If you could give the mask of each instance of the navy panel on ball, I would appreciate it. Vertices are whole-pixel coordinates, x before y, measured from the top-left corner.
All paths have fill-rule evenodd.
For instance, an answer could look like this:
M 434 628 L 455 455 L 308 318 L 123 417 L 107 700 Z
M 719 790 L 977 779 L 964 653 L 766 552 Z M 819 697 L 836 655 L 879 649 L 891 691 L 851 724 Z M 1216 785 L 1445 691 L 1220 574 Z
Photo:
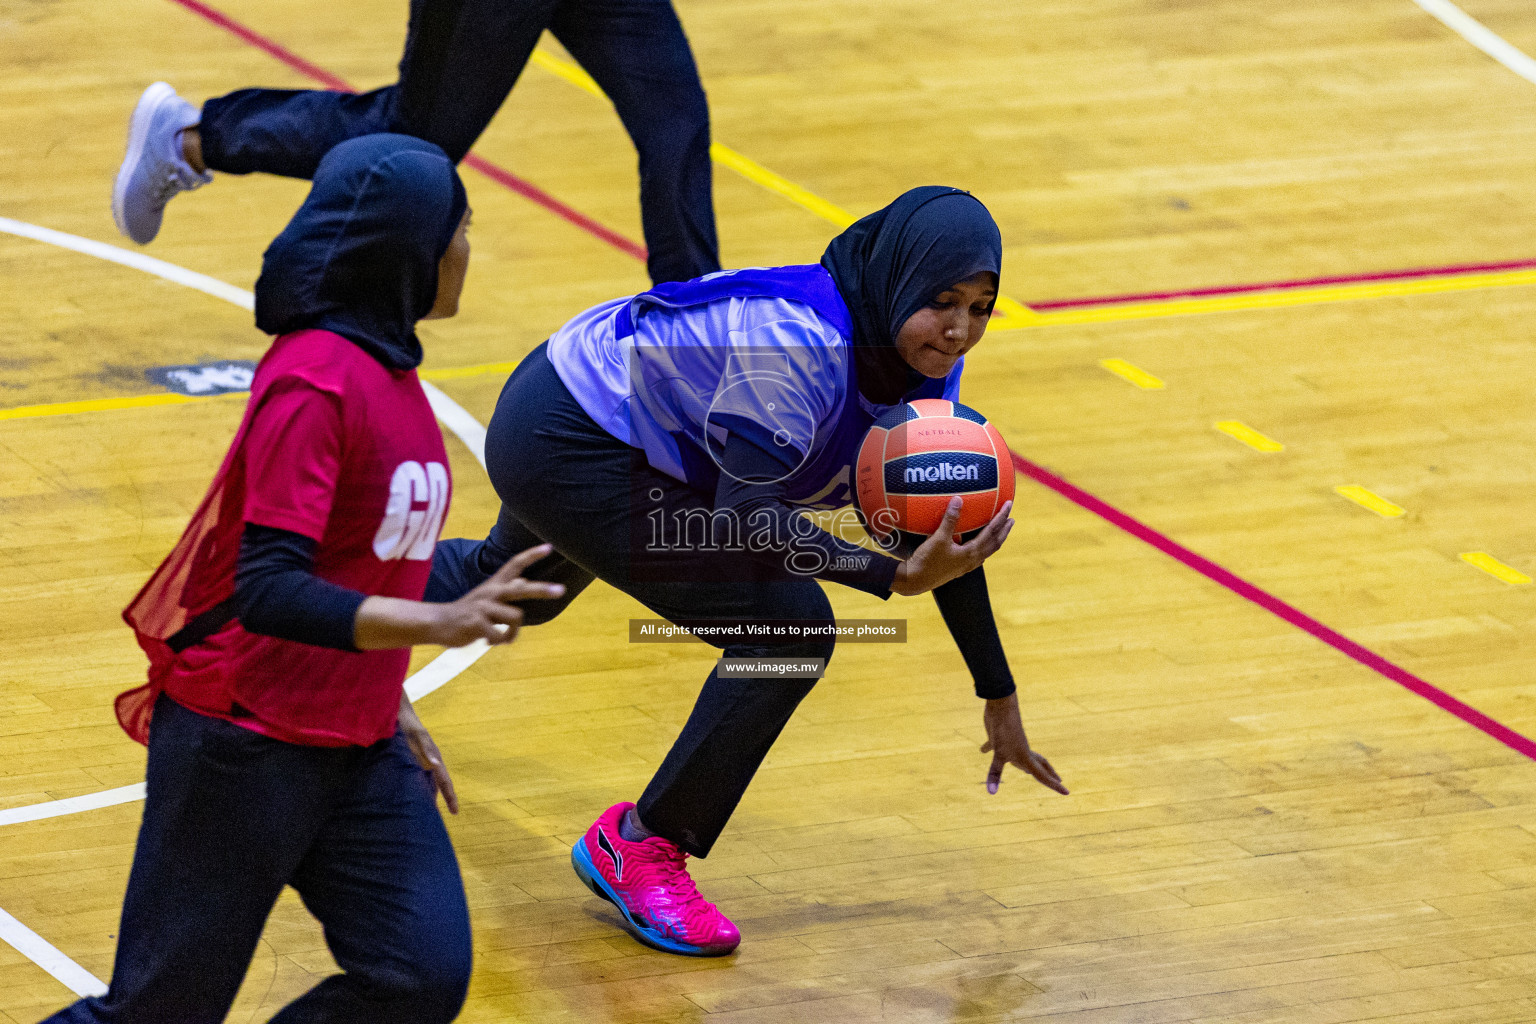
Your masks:
M 961 451 L 930 451 L 905 455 L 884 464 L 884 481 L 887 494 L 928 495 L 956 494 L 997 488 L 997 460 L 992 455 Z
M 972 409 L 957 402 L 953 403 L 953 415 L 957 418 L 966 420 L 983 425 L 987 423 L 986 417 Z
M 920 418 L 919 414 L 910 404 L 902 403 L 889 410 L 878 418 L 873 425 L 889 430 L 902 423 Z

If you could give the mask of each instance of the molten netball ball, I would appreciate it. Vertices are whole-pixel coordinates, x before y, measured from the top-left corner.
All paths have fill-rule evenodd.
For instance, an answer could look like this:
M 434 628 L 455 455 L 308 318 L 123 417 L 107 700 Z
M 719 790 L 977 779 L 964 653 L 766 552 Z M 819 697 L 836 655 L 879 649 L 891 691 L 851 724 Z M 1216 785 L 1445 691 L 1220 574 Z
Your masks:
M 855 467 L 855 503 L 867 529 L 878 542 L 900 554 L 908 554 L 938 527 L 951 498 L 958 495 L 964 500 L 956 535 L 967 534 L 987 524 L 1015 494 L 1015 479 L 1011 457 L 999 432 L 980 413 L 959 403 L 940 399 L 920 399 L 894 407 L 871 427 L 860 446 Z

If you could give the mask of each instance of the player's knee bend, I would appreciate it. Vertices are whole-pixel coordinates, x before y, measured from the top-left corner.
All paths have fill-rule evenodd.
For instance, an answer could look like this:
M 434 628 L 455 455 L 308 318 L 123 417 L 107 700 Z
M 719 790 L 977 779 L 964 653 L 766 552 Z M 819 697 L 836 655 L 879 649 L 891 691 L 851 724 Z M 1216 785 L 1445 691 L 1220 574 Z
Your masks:
M 375 1019 L 402 1024 L 448 1024 L 456 1018 L 466 997 L 471 973 L 471 951 L 467 937 L 461 942 L 435 941 L 424 935 L 422 946 L 415 950 L 409 962 L 397 965 L 386 975 L 376 975 L 360 981 L 370 990 L 368 1003 L 376 1009 Z

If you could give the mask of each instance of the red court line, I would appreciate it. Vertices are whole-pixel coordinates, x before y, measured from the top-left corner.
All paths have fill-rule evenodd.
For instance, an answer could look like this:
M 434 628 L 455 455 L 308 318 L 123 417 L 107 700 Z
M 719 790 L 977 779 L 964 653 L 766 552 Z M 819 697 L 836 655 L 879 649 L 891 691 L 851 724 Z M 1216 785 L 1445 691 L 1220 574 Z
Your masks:
M 1505 262 L 1458 265 L 1225 286 L 1196 289 L 1029 302 L 1029 309 L 1040 311 L 1235 294 L 1273 290 L 1286 290 L 1329 285 L 1456 275 L 1536 267 L 1536 259 Z M 495 164 L 471 153 L 462 161 L 480 173 L 532 201 L 638 260 L 647 260 L 646 248 L 564 203 L 543 190 Z M 331 89 L 349 92 L 355 91 L 346 81 L 199 0 L 171 0 L 177 4 L 256 47 L 300 73 Z
M 1237 294 L 1264 291 L 1279 291 L 1340 284 L 1362 283 L 1430 277 L 1453 276 L 1536 267 L 1536 258 L 1506 262 L 1456 265 L 1300 279 L 1175 291 L 1139 293 L 1109 296 L 1032 302 L 1027 304 L 1031 310 L 1040 311 Z
M 648 258 L 646 248 L 560 201 L 548 193 L 500 166 L 471 153 L 464 158 L 464 164 L 642 262 Z M 263 51 L 293 69 L 330 89 L 346 92 L 357 91 L 344 80 L 301 57 L 285 47 L 198 0 L 171 0 L 179 5 Z
M 1460 700 L 1375 653 L 1242 578 L 1018 454 L 1010 452 L 1018 471 L 1240 596 L 1252 602 L 1425 699 L 1523 755 L 1536 761 L 1536 743 Z

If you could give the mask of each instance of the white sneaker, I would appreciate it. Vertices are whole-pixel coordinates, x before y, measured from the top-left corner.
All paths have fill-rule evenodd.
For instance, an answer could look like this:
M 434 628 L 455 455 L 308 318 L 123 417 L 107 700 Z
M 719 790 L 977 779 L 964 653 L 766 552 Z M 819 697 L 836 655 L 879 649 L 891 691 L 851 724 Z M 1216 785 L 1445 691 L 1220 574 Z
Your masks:
M 112 204 L 114 220 L 120 232 L 142 246 L 153 240 L 160 229 L 165 205 L 177 193 L 194 189 L 213 180 L 211 174 L 197 172 L 186 162 L 181 149 L 180 131 L 198 123 L 199 111 L 179 97 L 168 83 L 157 82 L 144 91 L 131 116 L 126 156 L 116 176 Z

